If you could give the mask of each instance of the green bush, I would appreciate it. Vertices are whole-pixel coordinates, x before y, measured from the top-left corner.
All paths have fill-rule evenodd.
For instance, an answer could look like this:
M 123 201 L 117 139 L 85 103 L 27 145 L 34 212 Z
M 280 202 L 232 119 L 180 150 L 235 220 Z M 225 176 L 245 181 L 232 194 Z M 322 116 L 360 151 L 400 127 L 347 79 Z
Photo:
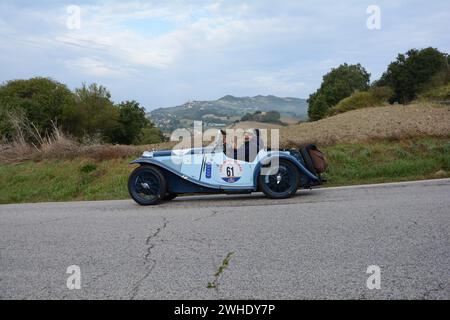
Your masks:
M 387 86 L 373 86 L 373 87 L 368 90 L 370 91 L 377 100 L 383 102 L 387 102 L 392 98 L 394 94 L 394 90 L 391 88 Z
M 436 102 L 450 101 L 450 84 L 446 84 L 448 85 L 445 85 L 434 88 L 429 89 L 424 92 L 419 96 L 419 100 L 422 100 Z
M 330 115 L 334 115 L 345 112 L 362 108 L 372 107 L 379 106 L 386 104 L 393 94 L 393 90 L 388 87 L 374 87 L 367 91 L 360 91 L 356 92 L 349 97 L 342 100 L 334 107 L 329 110 L 327 114 Z
M 136 144 L 141 145 L 154 144 L 162 142 L 167 140 L 165 136 L 163 134 L 158 128 L 154 127 L 146 127 L 141 130 L 141 134 L 139 139 L 136 143 Z
M 67 86 L 49 78 L 36 77 L 28 80 L 13 80 L 0 85 L 0 133 L 3 138 L 10 139 L 15 135 L 18 124 L 23 127 L 32 125 L 34 135 L 38 133 L 43 136 L 53 130 L 53 123 L 57 122 L 61 119 L 61 115 L 66 108 L 75 108 L 75 98 L 73 94 Z M 17 125 L 13 125 L 10 118 L 11 114 L 15 120 Z M 31 134 L 24 137 L 28 140 L 32 139 Z
M 86 164 L 81 167 L 80 168 L 80 172 L 86 174 L 87 174 L 96 170 L 97 170 L 97 166 L 95 164 L 89 163 L 87 164 Z

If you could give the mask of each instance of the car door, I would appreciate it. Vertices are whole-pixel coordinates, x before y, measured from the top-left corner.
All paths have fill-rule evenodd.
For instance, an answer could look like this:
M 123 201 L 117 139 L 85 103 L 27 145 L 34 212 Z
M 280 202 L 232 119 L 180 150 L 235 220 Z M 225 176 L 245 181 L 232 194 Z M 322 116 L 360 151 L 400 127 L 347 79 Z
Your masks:
M 204 155 L 204 163 L 201 176 L 201 181 L 226 188 L 241 187 L 253 187 L 253 172 L 255 164 L 227 157 L 223 152 L 213 152 Z
M 204 159 L 203 149 L 190 149 L 182 156 L 181 173 L 186 176 L 192 179 L 196 180 L 200 180 L 201 176 Z

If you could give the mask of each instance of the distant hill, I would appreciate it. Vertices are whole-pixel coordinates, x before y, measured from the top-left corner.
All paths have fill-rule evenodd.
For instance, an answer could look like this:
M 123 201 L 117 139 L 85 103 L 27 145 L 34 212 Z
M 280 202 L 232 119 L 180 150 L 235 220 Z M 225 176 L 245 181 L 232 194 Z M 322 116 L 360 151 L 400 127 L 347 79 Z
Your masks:
M 148 115 L 155 124 L 159 128 L 166 132 L 183 127 L 191 127 L 193 122 L 201 120 L 206 127 L 225 127 L 240 119 L 243 115 L 257 111 L 278 111 L 283 117 L 301 119 L 306 119 L 308 106 L 305 99 L 287 97 L 287 98 L 276 97 L 272 95 L 264 96 L 259 95 L 254 97 L 236 97 L 228 95 L 217 100 L 209 101 L 191 101 L 179 106 L 174 107 L 160 108 L 151 111 Z

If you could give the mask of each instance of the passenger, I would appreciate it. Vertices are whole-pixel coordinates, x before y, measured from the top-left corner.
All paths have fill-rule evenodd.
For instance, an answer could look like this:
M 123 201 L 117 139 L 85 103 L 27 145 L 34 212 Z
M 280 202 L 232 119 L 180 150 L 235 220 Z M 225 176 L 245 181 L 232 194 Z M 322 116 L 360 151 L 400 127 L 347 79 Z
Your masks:
M 252 129 L 246 129 L 244 132 L 244 143 L 236 150 L 238 160 L 249 162 L 253 162 L 258 154 L 259 150 L 263 149 L 264 147 L 263 143 L 256 131 Z

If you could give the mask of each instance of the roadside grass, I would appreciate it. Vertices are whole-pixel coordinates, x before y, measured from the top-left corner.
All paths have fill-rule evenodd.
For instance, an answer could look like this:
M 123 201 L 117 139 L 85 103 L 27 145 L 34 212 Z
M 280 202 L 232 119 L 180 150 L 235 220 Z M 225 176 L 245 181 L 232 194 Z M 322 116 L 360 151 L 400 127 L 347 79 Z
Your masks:
M 94 200 L 102 200 L 123 199 L 128 197 L 126 183 L 131 168 L 127 165 L 128 161 L 123 159 L 118 159 L 95 162 L 85 159 L 75 159 L 71 160 L 47 160 L 40 162 L 27 161 L 21 164 L 11 165 L 0 165 L 0 203 L 44 202 L 49 201 Z
M 394 141 L 385 140 L 368 143 L 344 144 L 323 148 L 326 154 L 330 164 L 327 174 L 328 186 L 333 186 L 390 182 L 426 179 L 450 177 L 450 138 L 435 138 L 429 137 Z
M 0 164 L 0 204 L 13 203 L 59 201 L 100 200 L 125 199 L 129 198 L 127 187 L 128 176 L 135 166 L 128 165 L 131 157 L 100 161 L 87 158 L 78 158 L 65 160 L 49 159 L 37 162 L 33 161 L 27 161 L 16 164 Z M 349 144 L 340 144 L 323 148 L 329 160 L 329 168 L 326 175 L 329 182 L 326 186 L 334 186 L 440 178 L 450 177 L 450 138 L 422 137 L 418 138 L 399 140 L 386 140 Z

